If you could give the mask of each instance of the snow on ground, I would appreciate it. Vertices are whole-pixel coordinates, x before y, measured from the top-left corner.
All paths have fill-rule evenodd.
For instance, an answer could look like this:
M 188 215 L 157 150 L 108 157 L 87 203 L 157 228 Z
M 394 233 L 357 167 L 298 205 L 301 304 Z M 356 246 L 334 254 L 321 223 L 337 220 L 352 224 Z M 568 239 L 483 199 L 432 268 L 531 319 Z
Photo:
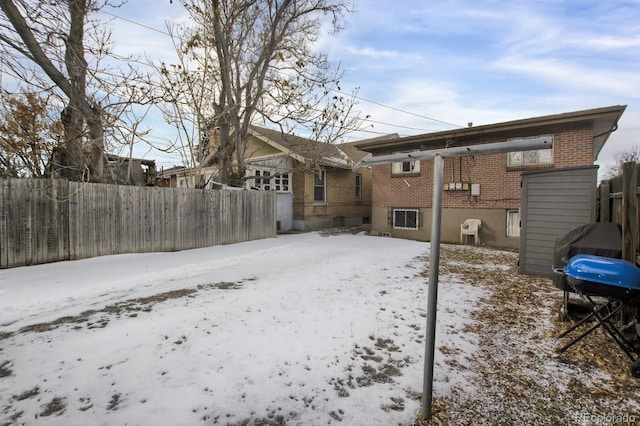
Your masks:
M 305 233 L 237 244 L 171 253 L 119 255 L 0 271 L 0 374 L 0 420 L 0 424 L 84 425 L 88 424 L 171 425 L 216 424 L 332 424 L 367 425 L 412 424 L 419 409 L 422 388 L 427 277 L 423 274 L 429 243 L 364 235 Z M 484 290 L 444 276 L 440 277 L 438 339 L 434 393 L 441 396 L 468 384 L 460 368 L 476 349 L 477 335 L 462 331 Z

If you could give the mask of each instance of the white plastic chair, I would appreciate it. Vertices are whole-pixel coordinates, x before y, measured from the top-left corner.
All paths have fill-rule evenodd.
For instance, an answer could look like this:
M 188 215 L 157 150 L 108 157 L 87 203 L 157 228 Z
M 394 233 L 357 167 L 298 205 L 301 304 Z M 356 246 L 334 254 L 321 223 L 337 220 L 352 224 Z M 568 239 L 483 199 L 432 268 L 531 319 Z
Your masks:
M 469 235 L 474 236 L 476 245 L 480 243 L 479 234 L 479 230 L 481 227 L 481 220 L 477 219 L 466 219 L 461 225 L 460 238 L 460 242 L 463 243 L 463 236 Z

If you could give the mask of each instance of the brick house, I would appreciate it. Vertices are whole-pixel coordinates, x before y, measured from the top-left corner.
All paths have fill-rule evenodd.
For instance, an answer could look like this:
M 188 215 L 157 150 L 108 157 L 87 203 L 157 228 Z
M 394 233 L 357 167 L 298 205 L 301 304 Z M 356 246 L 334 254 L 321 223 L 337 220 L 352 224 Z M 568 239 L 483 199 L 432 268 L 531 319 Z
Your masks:
M 245 189 L 270 190 L 277 192 L 277 226 L 280 231 L 298 230 L 307 231 L 342 226 L 356 226 L 370 223 L 372 191 L 371 169 L 364 167 L 354 170 L 352 166 L 368 154 L 355 148 L 352 143 L 342 144 L 327 144 L 273 130 L 252 126 L 245 152 L 246 172 Z M 192 187 L 197 172 L 201 181 L 206 182 L 205 187 L 220 187 L 216 184 L 217 168 L 213 165 L 195 170 L 181 168 L 172 170 L 164 176 L 171 186 Z M 387 140 L 398 135 L 390 135 L 371 140 Z M 215 133 L 212 138 L 215 142 Z
M 254 127 L 251 131 L 252 137 L 247 148 L 247 175 L 256 178 L 247 180 L 246 185 L 253 188 L 278 191 L 278 218 L 280 230 L 298 230 L 309 231 L 344 226 L 357 226 L 370 223 L 372 191 L 371 170 L 365 167 L 353 169 L 353 165 L 366 156 L 366 153 L 355 148 L 352 143 L 340 144 L 330 144 L 284 133 L 280 131 Z M 398 135 L 390 135 L 370 140 L 387 140 Z M 279 182 L 287 182 L 285 187 Z
M 545 116 L 386 140 L 370 140 L 355 143 L 356 148 L 369 152 L 374 156 L 507 141 L 526 138 L 543 137 L 552 139 L 554 148 L 539 150 L 445 159 L 441 238 L 445 242 L 460 242 L 460 225 L 467 219 L 481 219 L 480 239 L 483 243 L 494 246 L 518 248 L 519 244 L 521 195 L 521 173 L 527 171 L 576 167 L 592 165 L 612 132 L 616 130 L 618 121 L 627 106 L 614 106 Z M 413 161 L 373 166 L 372 233 L 426 241 L 430 240 L 433 175 L 433 161 Z

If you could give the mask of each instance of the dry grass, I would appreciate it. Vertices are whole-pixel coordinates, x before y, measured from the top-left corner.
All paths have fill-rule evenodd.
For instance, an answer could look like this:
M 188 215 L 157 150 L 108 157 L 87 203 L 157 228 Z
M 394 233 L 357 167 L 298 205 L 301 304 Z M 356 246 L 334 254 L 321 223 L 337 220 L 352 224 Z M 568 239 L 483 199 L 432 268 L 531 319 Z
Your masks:
M 96 310 L 88 310 L 74 316 L 64 316 L 52 321 L 30 325 L 22 328 L 15 333 L 44 332 L 56 329 L 65 326 L 71 326 L 75 329 L 80 329 L 83 325 L 90 329 L 93 328 L 102 328 L 106 327 L 112 318 L 119 318 L 124 315 L 132 317 L 137 316 L 139 312 L 151 312 L 155 304 L 164 302 L 170 300 L 188 297 L 193 297 L 200 291 L 205 291 L 214 289 L 227 290 L 234 290 L 242 288 L 243 281 L 238 282 L 223 282 L 207 284 L 201 284 L 193 288 L 180 289 L 157 294 L 152 296 L 131 299 L 105 306 L 104 308 Z M 11 337 L 14 333 L 2 332 L 0 335 L 0 340 L 7 339 Z M 0 378 L 4 367 L 6 363 L 0 365 Z
M 4 362 L 0 362 L 0 378 L 9 376 L 12 374 L 11 365 L 12 363 L 9 361 L 2 361 Z
M 446 396 L 434 396 L 431 422 L 426 422 L 419 414 L 415 425 L 470 424 L 510 425 L 517 424 L 583 424 L 586 414 L 600 423 L 635 424 L 632 420 L 640 421 L 640 380 L 631 377 L 628 368 L 628 359 L 608 336 L 598 331 L 561 355 L 555 350 L 561 343 L 556 337 L 569 325 L 559 320 L 561 294 L 548 279 L 517 274 L 517 253 L 464 246 L 443 246 L 441 250 L 441 275 L 452 274 L 469 284 L 482 287 L 490 292 L 490 296 L 480 302 L 480 309 L 472 316 L 476 323 L 467 330 L 479 335 L 479 350 L 469 361 L 475 377 L 466 389 L 456 389 Z
M 64 398 L 54 397 L 51 401 L 47 403 L 42 406 L 42 410 L 39 414 L 40 417 L 44 417 L 49 416 L 54 414 L 58 415 L 65 411 L 66 406 Z

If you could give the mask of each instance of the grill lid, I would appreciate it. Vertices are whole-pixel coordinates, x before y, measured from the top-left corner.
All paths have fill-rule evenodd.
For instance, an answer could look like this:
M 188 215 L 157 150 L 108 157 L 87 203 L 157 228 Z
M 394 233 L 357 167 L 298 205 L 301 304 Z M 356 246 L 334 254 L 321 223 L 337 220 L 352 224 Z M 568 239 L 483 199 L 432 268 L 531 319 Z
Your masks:
M 580 254 L 571 258 L 568 265 L 564 269 L 566 276 L 572 278 L 584 281 L 626 288 L 627 289 L 640 290 L 640 269 L 630 262 L 623 260 L 585 254 Z

